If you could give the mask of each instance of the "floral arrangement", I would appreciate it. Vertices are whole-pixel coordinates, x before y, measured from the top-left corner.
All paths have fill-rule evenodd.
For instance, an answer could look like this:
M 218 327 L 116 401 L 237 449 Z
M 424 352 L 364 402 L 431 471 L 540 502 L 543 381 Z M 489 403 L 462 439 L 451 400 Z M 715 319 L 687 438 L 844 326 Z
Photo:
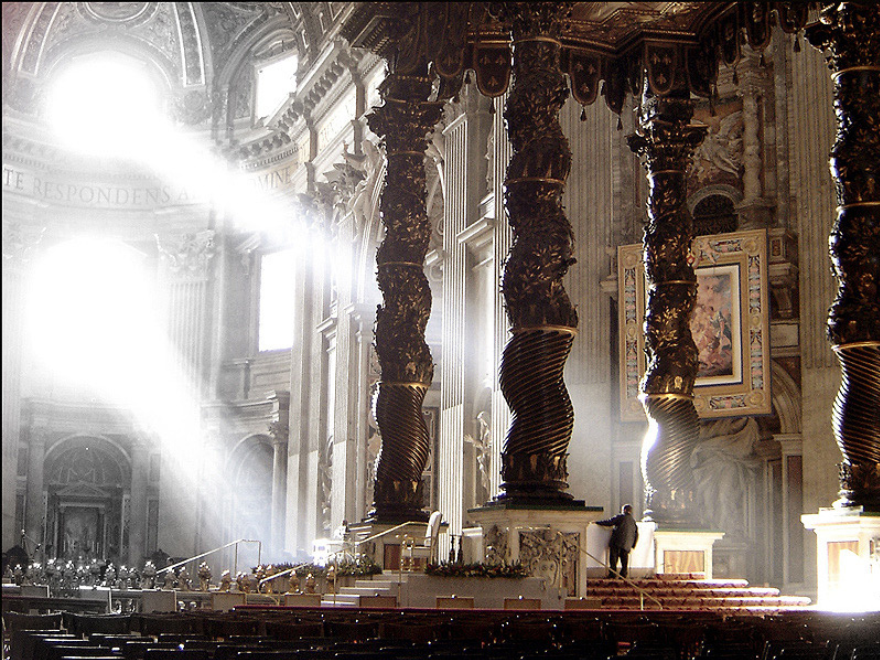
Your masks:
M 438 577 L 453 577 L 457 578 L 466 577 L 493 578 L 523 578 L 528 577 L 527 571 L 520 563 L 508 564 L 484 564 L 480 563 L 470 564 L 462 564 L 442 562 L 438 564 L 431 563 L 426 566 L 425 571 L 427 575 Z
M 362 556 L 354 558 L 348 557 L 335 564 L 336 576 L 340 577 L 345 576 L 366 577 L 382 573 L 382 568 L 370 559 Z M 298 566 L 294 572 L 298 577 L 307 577 L 310 573 L 315 579 L 326 577 L 327 569 L 331 564 L 324 566 L 316 564 L 305 564 Z M 293 563 L 253 567 L 252 572 L 256 574 L 262 571 L 264 578 L 294 568 Z

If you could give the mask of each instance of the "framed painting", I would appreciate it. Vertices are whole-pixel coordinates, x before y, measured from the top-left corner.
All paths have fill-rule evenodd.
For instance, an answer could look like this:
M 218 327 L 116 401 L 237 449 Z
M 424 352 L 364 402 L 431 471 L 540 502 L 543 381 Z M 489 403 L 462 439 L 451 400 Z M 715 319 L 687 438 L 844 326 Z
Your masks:
M 767 235 L 764 229 L 697 237 L 692 248 L 698 285 L 697 302 L 689 325 L 699 353 L 699 368 L 694 390 L 696 410 L 702 419 L 771 413 L 768 286 L 767 281 Z M 646 286 L 641 244 L 618 247 L 621 421 L 644 421 L 646 417 L 639 396 L 639 385 L 646 368 L 644 325 Z

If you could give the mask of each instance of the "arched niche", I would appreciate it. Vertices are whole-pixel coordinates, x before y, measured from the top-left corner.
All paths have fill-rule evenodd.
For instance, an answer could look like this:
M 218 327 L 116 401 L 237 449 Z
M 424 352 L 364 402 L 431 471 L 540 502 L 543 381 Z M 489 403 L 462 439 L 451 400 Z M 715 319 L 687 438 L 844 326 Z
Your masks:
M 46 555 L 76 562 L 96 560 L 118 561 L 128 555 L 130 513 L 128 504 L 131 485 L 131 462 L 129 456 L 118 443 L 104 436 L 88 435 L 75 435 L 59 440 L 47 453 L 44 460 L 46 503 Z
M 273 448 L 271 439 L 268 435 L 256 434 L 241 439 L 230 452 L 225 472 L 229 478 L 229 492 L 227 527 L 236 538 L 223 539 L 228 542 L 241 538 L 260 542 L 265 545 L 271 539 L 271 523 L 273 468 Z M 258 563 L 260 556 L 257 544 L 248 543 L 238 546 L 238 570 L 247 572 Z

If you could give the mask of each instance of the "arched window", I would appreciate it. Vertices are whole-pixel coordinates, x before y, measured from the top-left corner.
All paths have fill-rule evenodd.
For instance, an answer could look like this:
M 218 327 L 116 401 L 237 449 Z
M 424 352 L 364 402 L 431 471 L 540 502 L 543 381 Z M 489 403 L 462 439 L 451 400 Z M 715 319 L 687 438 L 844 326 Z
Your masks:
M 296 89 L 296 77 L 298 66 L 298 59 L 296 55 L 288 53 L 258 67 L 256 73 L 256 86 L 255 115 L 257 120 L 266 118 L 274 114 Z

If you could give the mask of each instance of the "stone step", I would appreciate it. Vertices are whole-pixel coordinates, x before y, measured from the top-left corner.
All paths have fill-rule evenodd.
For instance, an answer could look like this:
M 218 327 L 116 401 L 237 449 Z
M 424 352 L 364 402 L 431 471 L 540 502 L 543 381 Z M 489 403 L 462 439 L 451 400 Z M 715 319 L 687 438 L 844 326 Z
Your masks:
M 715 587 L 742 588 L 750 586 L 746 579 L 700 579 L 674 580 L 666 578 L 655 578 L 639 578 L 630 580 L 635 584 L 643 588 L 651 586 L 663 589 L 667 588 L 696 586 L 697 587 Z M 624 585 L 629 586 L 628 583 L 620 579 L 596 578 L 587 580 L 590 585 L 610 585 L 615 586 Z
M 397 587 L 398 582 L 384 579 L 359 579 L 355 581 L 354 588 L 392 589 Z
M 774 588 L 673 588 L 661 589 L 654 587 L 643 588 L 646 593 L 658 598 L 669 597 L 774 597 L 779 595 L 779 590 Z M 589 586 L 588 591 L 589 595 L 595 597 L 638 595 L 638 590 L 628 586 L 622 587 L 599 587 Z
M 724 610 L 733 609 L 750 611 L 755 609 L 772 610 L 801 608 L 809 606 L 812 602 L 807 598 L 786 596 L 772 597 L 757 597 L 753 597 L 663 598 L 658 598 L 659 602 L 664 608 L 677 609 Z M 643 601 L 637 596 L 630 595 L 625 597 L 605 597 L 601 599 L 602 607 L 618 609 L 640 609 Z M 644 598 L 644 607 L 648 609 L 657 609 L 658 605 L 656 601 Z
M 331 595 L 324 595 L 321 602 L 321 608 L 356 608 L 359 604 L 359 596 L 352 596 L 341 594 L 336 594 L 335 598 Z
M 343 595 L 360 597 L 361 596 L 392 595 L 396 595 L 397 589 L 396 588 L 378 588 L 374 586 L 367 587 L 343 587 L 336 593 Z

